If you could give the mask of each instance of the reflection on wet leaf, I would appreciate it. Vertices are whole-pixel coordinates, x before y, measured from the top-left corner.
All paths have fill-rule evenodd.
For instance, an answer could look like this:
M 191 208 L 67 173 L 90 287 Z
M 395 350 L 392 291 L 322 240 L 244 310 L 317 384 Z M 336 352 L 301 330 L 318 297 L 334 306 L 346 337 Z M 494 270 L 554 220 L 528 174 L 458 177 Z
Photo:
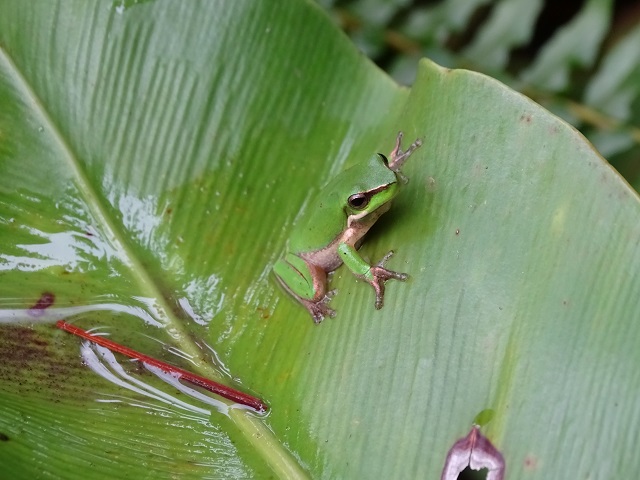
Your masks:
M 154 405 L 164 404 L 182 410 L 201 415 L 203 419 L 208 419 L 211 414 L 211 410 L 199 406 L 182 400 L 153 386 L 128 372 L 111 351 L 106 348 L 84 341 L 81 348 L 82 359 L 93 371 L 112 383 L 147 398 L 151 401 L 155 401 Z M 144 367 L 162 380 L 193 399 L 211 406 L 221 413 L 227 415 L 229 407 L 220 401 L 210 397 L 180 383 L 176 375 L 163 372 L 159 369 L 143 363 Z M 121 397 L 117 399 L 107 397 L 104 401 L 123 401 L 135 406 L 144 406 L 140 402 L 138 397 L 132 398 Z

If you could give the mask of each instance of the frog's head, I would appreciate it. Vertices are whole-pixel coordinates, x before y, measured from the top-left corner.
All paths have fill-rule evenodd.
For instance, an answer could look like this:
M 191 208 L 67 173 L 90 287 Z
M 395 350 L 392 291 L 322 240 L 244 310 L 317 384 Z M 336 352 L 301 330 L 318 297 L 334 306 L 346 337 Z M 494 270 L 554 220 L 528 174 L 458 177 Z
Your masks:
M 398 178 L 396 173 L 390 169 L 388 159 L 382 154 L 378 153 L 370 158 L 368 162 L 355 165 L 349 169 L 349 178 L 356 180 L 345 199 L 345 209 L 349 217 L 353 219 L 363 218 L 374 212 L 384 213 L 388 208 L 390 201 L 398 194 Z

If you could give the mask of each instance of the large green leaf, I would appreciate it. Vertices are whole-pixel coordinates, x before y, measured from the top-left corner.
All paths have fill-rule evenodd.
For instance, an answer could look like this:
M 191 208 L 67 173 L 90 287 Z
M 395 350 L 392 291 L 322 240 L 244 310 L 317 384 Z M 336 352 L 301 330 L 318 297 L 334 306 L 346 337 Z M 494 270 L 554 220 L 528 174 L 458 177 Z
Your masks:
M 640 313 L 640 203 L 637 196 L 571 127 L 497 82 L 472 72 L 444 70 L 425 60 L 411 92 L 399 88 L 358 53 L 314 5 L 299 1 L 136 2 L 0 1 L 0 259 L 3 309 L 0 314 L 0 465 L 6 478 L 85 478 L 89 468 L 93 478 L 226 478 L 307 476 L 322 478 L 438 478 L 450 446 L 476 423 L 504 456 L 511 478 L 612 478 L 633 475 L 640 465 L 637 450 L 640 339 L 636 324 Z M 412 275 L 408 283 L 389 283 L 384 310 L 375 311 L 372 290 L 340 268 L 333 277 L 335 317 L 318 326 L 273 281 L 269 273 L 303 207 L 336 172 L 376 151 L 388 152 L 398 129 L 425 142 L 403 170 L 410 180 L 391 209 L 370 234 L 361 252 L 375 261 L 392 247 L 397 251 L 389 266 Z M 272 408 L 265 417 L 179 387 L 103 350 L 91 348 L 53 327 L 53 320 L 63 316 L 86 328 L 99 326 L 116 341 L 262 396 Z M 44 292 L 55 294 L 55 304 L 36 318 L 28 310 Z

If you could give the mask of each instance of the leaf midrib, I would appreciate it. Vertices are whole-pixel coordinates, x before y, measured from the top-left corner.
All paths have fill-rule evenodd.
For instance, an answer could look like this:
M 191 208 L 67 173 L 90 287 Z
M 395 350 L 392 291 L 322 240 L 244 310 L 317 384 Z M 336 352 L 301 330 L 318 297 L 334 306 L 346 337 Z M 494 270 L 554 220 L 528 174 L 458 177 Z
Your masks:
M 102 232 L 106 239 L 119 254 L 119 258 L 129 268 L 136 283 L 142 286 L 147 295 L 157 300 L 157 311 L 165 320 L 165 326 L 171 326 L 168 333 L 183 351 L 191 355 L 196 370 L 203 375 L 224 382 L 225 377 L 202 358 L 201 351 L 188 334 L 183 325 L 173 313 L 159 286 L 154 282 L 150 273 L 134 253 L 127 240 L 120 225 L 109 215 L 103 198 L 93 187 L 81 163 L 41 100 L 6 50 L 0 46 L 0 63 L 27 105 L 31 107 L 34 117 L 39 119 L 44 129 L 50 133 L 71 171 L 77 187 L 94 221 L 102 227 Z M 280 478 L 295 479 L 305 479 L 310 477 L 261 419 L 243 409 L 229 408 L 229 416 L 237 427 L 264 460 Z M 227 405 L 234 405 L 229 400 L 221 399 Z

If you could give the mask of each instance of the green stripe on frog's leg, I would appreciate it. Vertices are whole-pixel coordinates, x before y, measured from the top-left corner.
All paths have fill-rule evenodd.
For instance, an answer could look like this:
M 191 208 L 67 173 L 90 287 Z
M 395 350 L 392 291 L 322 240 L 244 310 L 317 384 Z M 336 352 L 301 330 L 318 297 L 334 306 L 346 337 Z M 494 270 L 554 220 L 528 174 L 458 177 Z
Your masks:
M 314 285 L 314 278 L 307 263 L 301 258 L 294 254 L 289 253 L 284 258 L 279 260 L 274 266 L 273 271 L 284 286 L 288 290 L 293 294 L 301 299 L 314 300 L 317 295 Z M 324 296 L 324 291 L 320 296 Z
M 338 246 L 338 252 L 343 262 L 351 272 L 358 276 L 362 277 L 371 283 L 374 278 L 371 272 L 371 266 L 362 258 L 354 247 L 345 243 L 343 243 Z
M 355 248 L 346 244 L 342 244 L 338 246 L 338 251 L 345 264 L 354 274 L 368 281 L 375 291 L 376 295 L 375 309 L 381 309 L 384 303 L 385 283 L 387 280 L 394 279 L 404 281 L 408 278 L 407 274 L 392 271 L 385 268 L 384 263 L 390 258 L 393 253 L 392 251 L 386 254 L 380 262 L 373 266 L 368 265 L 359 255 Z
M 327 275 L 323 269 L 313 264 L 308 263 L 300 257 L 294 254 L 289 253 L 275 264 L 273 270 L 276 276 L 285 289 L 298 301 L 307 309 L 316 324 L 321 323 L 326 316 L 333 317 L 336 313 L 326 304 L 330 299 L 332 292 L 327 293 L 326 289 Z

